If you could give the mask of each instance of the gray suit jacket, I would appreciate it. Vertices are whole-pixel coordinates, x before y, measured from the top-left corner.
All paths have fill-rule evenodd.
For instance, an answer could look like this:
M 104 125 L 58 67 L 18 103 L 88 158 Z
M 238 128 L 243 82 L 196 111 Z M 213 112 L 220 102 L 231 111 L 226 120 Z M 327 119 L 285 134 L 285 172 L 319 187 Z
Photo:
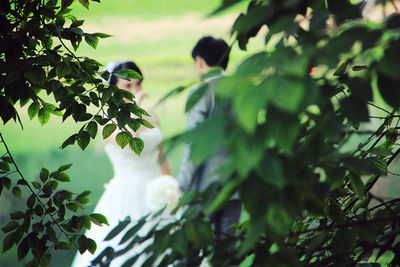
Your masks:
M 219 178 L 218 174 L 215 172 L 225 160 L 227 155 L 225 151 L 221 151 L 212 156 L 199 166 L 195 166 L 190 158 L 191 152 L 191 144 L 185 144 L 184 153 L 177 178 L 183 192 L 196 191 L 201 191 Z M 191 89 L 189 93 L 188 99 L 198 90 L 207 86 L 206 90 L 202 96 L 189 111 L 187 116 L 186 127 L 187 130 L 193 129 L 211 115 L 215 108 L 215 98 L 214 89 L 218 81 L 224 73 L 220 72 L 214 76 L 207 79 L 197 86 Z

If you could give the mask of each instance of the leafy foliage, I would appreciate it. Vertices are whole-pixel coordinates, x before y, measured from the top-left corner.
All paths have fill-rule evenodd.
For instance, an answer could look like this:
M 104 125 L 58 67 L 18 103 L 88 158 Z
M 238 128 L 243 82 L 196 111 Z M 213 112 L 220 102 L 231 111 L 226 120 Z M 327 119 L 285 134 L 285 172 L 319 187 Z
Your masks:
M 213 116 L 195 129 L 173 138 L 174 143 L 191 141 L 193 148 L 193 160 L 199 164 L 219 149 L 228 149 L 229 157 L 220 170 L 221 179 L 202 192 L 191 192 L 181 199 L 180 206 L 185 208 L 179 219 L 159 224 L 143 236 L 133 235 L 126 241 L 126 248 L 119 251 L 103 251 L 108 261 L 119 256 L 138 244 L 153 240 L 140 254 L 146 256 L 145 266 L 159 265 L 196 266 L 206 260 L 214 266 L 232 266 L 246 262 L 254 266 L 354 266 L 368 259 L 374 253 L 378 258 L 390 251 L 397 255 L 400 245 L 398 236 L 400 199 L 383 200 L 370 192 L 375 183 L 389 172 L 388 168 L 400 152 L 397 143 L 400 118 L 398 111 L 400 105 L 398 68 L 400 53 L 399 15 L 395 14 L 382 23 L 372 23 L 362 19 L 360 6 L 349 1 L 290 1 L 254 0 L 249 2 L 247 12 L 239 15 L 231 30 L 240 48 L 245 50 L 250 38 L 257 35 L 264 24 L 269 28 L 265 37 L 266 49 L 250 56 L 241 63 L 233 74 L 220 80 L 215 90 L 217 97 L 217 109 Z M 209 222 L 210 215 L 224 207 L 231 197 L 237 193 L 249 218 L 235 225 L 237 235 L 227 236 L 223 241 L 216 241 Z M 224 1 L 219 11 L 239 1 Z M 391 259 L 391 266 L 400 265 L 400 258 L 396 256 Z M 373 94 L 381 96 L 386 103 L 376 103 Z M 126 261 L 127 267 L 137 261 L 138 255 Z M 120 224 L 114 231 L 122 231 L 125 225 Z M 227 120 L 227 114 L 233 114 L 233 119 Z M 106 262 L 94 261 L 102 267 Z M 379 125 L 371 132 L 371 125 Z M 169 95 L 181 91 L 180 87 Z M 315 74 L 309 73 L 316 66 Z M 371 116 L 379 112 L 385 115 Z M 142 219 L 136 225 L 141 226 Z
M 73 0 L 34 0 L 28 1 L 20 0 L 0 1 L 0 118 L 4 125 L 13 120 L 23 126 L 19 118 L 19 107 L 27 106 L 27 114 L 32 121 L 36 116 L 41 125 L 45 125 L 53 116 L 62 116 L 63 121 L 69 118 L 83 123 L 82 128 L 63 143 L 61 148 L 77 143 L 83 151 L 97 135 L 99 126 L 103 126 L 103 136 L 107 138 L 110 129 L 120 128 L 120 132 L 117 136 L 117 143 L 123 147 L 129 143 L 135 152 L 139 155 L 143 148 L 143 142 L 131 134 L 126 125 L 136 131 L 141 125 L 152 127 L 142 116 L 149 115 L 134 102 L 133 95 L 117 87 L 104 84 L 102 78 L 110 73 L 98 73 L 101 64 L 95 60 L 85 57 L 79 57 L 74 54 L 83 40 L 91 47 L 96 48 L 100 39 L 111 36 L 103 33 L 85 33 L 81 27 L 85 22 L 70 14 Z M 2 228 L 7 235 L 3 242 L 3 253 L 17 245 L 18 259 L 23 259 L 31 252 L 33 258 L 26 266 L 47 266 L 51 260 L 51 249 L 71 249 L 73 245 L 77 245 L 81 254 L 88 249 L 92 254 L 96 249 L 96 243 L 79 232 L 85 228 L 90 230 L 91 222 L 98 224 L 107 224 L 107 219 L 100 214 L 66 216 L 80 209 L 85 210 L 84 205 L 90 201 L 87 197 L 91 192 L 87 191 L 74 197 L 72 192 L 60 189 L 59 182 L 69 182 L 70 178 L 65 171 L 72 165 L 65 165 L 52 172 L 43 167 L 39 175 L 40 180 L 29 183 L 20 172 L 0 132 L 1 148 L 6 150 L 0 161 L 0 194 L 5 189 L 10 190 L 14 196 L 20 199 L 26 199 L 24 195 L 26 191 L 30 192 L 26 204 L 26 209 L 10 213 L 10 222 Z M 115 74 L 122 79 L 143 79 L 136 71 L 123 71 Z M 78 0 L 82 5 L 89 9 L 90 0 Z
M 28 192 L 29 197 L 26 198 L 26 211 L 18 210 L 10 213 L 10 221 L 1 230 L 8 234 L 3 241 L 3 248 L 2 252 L 6 252 L 14 246 L 17 246 L 17 252 L 18 260 L 22 260 L 31 252 L 34 258 L 26 264 L 29 266 L 48 266 L 51 260 L 50 249 L 71 249 L 75 242 L 82 228 L 90 229 L 91 224 L 87 217 L 92 217 L 97 218 L 96 222 L 100 221 L 107 222 L 104 218 L 97 214 L 85 215 L 66 215 L 68 210 L 76 212 L 78 207 L 85 210 L 84 205 L 90 201 L 87 197 L 91 192 L 86 191 L 74 197 L 73 193 L 67 190 L 59 189 L 59 182 L 69 182 L 69 176 L 64 172 L 70 168 L 72 164 L 63 165 L 55 171 L 51 172 L 45 168 L 42 168 L 39 175 L 39 180 L 29 183 L 23 176 L 16 165 L 7 147 L 6 156 L 1 157 L 1 162 L 3 166 L 1 173 L 2 176 L 0 180 L 1 188 L 11 189 L 11 179 L 8 177 L 15 177 L 14 173 L 18 173 L 19 179 L 16 186 L 12 187 L 12 193 L 21 200 L 23 192 Z M 94 254 L 96 245 L 92 239 L 85 239 L 87 243 L 77 242 L 79 249 L 82 253 L 87 250 Z M 84 239 L 85 235 L 80 235 L 79 240 Z M 0 135 L 2 142 L 4 142 L 4 138 Z M 23 191 L 23 188 L 29 189 Z

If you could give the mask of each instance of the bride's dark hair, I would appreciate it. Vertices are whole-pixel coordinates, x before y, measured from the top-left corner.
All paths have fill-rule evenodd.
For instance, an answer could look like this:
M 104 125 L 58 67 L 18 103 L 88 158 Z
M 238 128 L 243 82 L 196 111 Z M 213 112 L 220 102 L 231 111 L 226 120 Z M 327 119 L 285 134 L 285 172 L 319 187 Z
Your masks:
M 118 70 L 127 69 L 131 69 L 137 72 L 143 77 L 141 70 L 139 68 L 134 62 L 130 61 L 126 61 L 116 66 L 113 70 L 113 72 Z M 109 84 L 110 83 L 112 85 L 116 85 L 118 79 L 115 75 L 111 75 Z M 140 84 L 142 80 L 140 80 L 139 82 Z

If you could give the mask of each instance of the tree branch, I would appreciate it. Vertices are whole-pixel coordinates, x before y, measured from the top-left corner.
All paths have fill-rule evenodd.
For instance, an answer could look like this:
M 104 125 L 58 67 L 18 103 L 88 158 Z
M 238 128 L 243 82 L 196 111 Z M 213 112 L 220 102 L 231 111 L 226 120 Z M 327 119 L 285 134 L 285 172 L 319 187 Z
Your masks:
M 47 211 L 47 209 L 45 205 L 34 191 L 19 169 L 2 135 L 0 131 L 0 138 L 7 152 L 7 153 L 16 169 L 16 171 L 24 182 L 25 182 L 25 184 L 35 197 L 44 210 L 44 212 L 50 216 L 53 222 L 59 229 L 68 239 L 71 243 L 73 243 L 71 238 L 69 236 L 58 223 L 51 213 Z

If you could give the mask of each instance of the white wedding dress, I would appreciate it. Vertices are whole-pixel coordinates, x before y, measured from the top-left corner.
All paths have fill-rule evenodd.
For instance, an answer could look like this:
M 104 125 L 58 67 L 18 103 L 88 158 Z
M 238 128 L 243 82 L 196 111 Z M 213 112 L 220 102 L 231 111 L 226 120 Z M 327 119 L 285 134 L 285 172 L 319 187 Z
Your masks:
M 140 132 L 139 137 L 144 141 L 144 148 L 140 156 L 136 155 L 130 148 L 121 149 L 117 144 L 112 143 L 105 145 L 105 150 L 112 164 L 114 172 L 114 177 L 109 183 L 105 185 L 105 190 L 96 207 L 94 213 L 100 213 L 106 216 L 110 226 L 98 226 L 92 223 L 91 229 L 84 234 L 89 238 L 93 239 L 97 244 L 97 249 L 94 255 L 87 251 L 81 256 L 78 251 L 72 264 L 73 267 L 81 267 L 90 266 L 90 262 L 107 247 L 110 246 L 117 250 L 123 248 L 123 246 L 118 246 L 119 241 L 128 229 L 134 225 L 133 223 L 153 210 L 146 203 L 146 189 L 149 183 L 161 176 L 160 169 L 158 162 L 159 149 L 162 139 L 160 128 L 157 127 Z M 130 216 L 131 220 L 131 224 L 126 227 L 124 231 L 110 241 L 102 242 L 107 235 L 120 221 L 124 220 L 126 216 Z M 110 266 L 120 266 L 136 253 L 133 251 L 118 257 L 112 261 Z M 138 263 L 134 266 L 139 266 Z

